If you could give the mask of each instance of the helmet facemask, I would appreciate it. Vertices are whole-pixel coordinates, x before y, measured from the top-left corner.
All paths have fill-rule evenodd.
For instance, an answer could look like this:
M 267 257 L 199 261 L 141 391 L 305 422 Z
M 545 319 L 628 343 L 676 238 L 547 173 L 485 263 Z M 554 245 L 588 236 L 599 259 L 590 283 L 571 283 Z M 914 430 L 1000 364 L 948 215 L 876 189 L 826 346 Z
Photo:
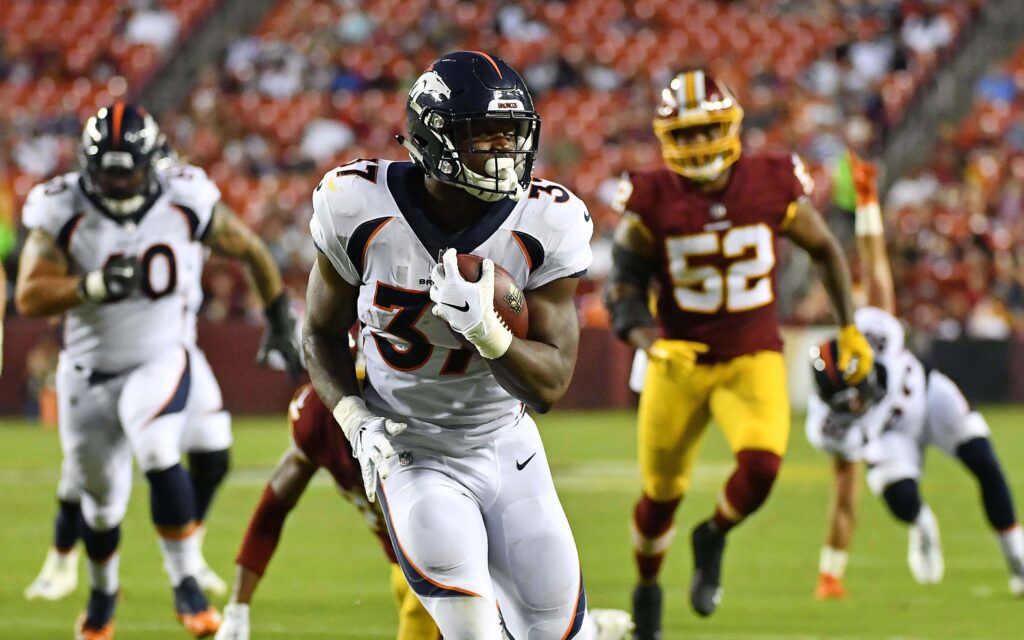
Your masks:
M 82 134 L 82 143 L 79 154 L 84 188 L 110 215 L 117 217 L 130 217 L 143 208 L 159 187 L 153 165 L 153 160 L 159 144 L 163 137 L 152 117 L 141 111 L 142 123 L 138 128 L 121 132 L 116 136 L 112 136 L 107 122 L 110 109 L 104 108 L 88 120 Z
M 668 87 L 663 90 L 657 116 L 653 122 L 654 132 L 660 143 L 664 160 L 671 170 L 689 179 L 702 182 L 714 182 L 741 156 L 740 129 L 744 111 L 724 86 L 713 81 L 717 93 L 712 96 L 705 93 L 703 72 L 689 72 L 677 76 Z M 692 78 L 697 75 L 701 100 L 689 101 L 687 97 L 695 95 Z
M 494 202 L 506 197 L 520 200 L 530 180 L 539 140 L 540 118 L 533 112 L 494 112 L 473 116 L 454 117 L 439 110 L 429 110 L 420 115 L 429 139 L 422 134 L 412 134 L 412 145 L 430 151 L 437 160 L 434 167 L 425 162 L 419 162 L 435 179 L 457 187 L 486 202 Z M 501 133 L 505 133 L 505 145 L 500 148 L 481 147 L 481 141 L 495 139 Z M 486 160 L 479 161 L 480 156 L 486 156 Z M 480 170 L 475 170 L 469 165 L 474 165 Z
M 813 377 L 820 397 L 834 413 L 847 416 L 858 417 L 864 414 L 885 396 L 887 377 L 885 367 L 877 362 L 867 376 L 857 384 L 852 385 L 845 381 L 835 365 L 838 355 L 838 349 L 835 340 L 811 348 L 810 355 Z

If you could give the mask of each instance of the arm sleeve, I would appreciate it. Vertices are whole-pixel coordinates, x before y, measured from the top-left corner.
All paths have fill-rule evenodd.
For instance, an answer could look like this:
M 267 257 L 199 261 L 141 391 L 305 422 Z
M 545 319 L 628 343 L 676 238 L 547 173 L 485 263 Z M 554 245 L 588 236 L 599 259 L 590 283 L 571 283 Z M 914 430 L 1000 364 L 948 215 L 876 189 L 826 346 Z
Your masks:
M 332 210 L 332 204 L 328 189 L 321 184 L 313 191 L 313 214 L 310 224 L 310 230 L 314 243 L 319 251 L 327 257 L 337 272 L 345 281 L 354 286 L 358 286 L 361 282 L 361 277 L 346 252 L 347 245 L 351 231 L 346 231 L 340 223 L 339 218 Z

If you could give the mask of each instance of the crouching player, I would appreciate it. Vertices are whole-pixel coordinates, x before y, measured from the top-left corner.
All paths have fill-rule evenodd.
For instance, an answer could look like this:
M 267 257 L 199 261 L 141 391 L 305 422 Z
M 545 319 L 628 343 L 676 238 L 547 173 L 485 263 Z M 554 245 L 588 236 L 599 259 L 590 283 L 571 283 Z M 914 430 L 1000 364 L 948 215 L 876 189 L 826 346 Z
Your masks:
M 364 493 L 361 470 L 342 431 L 311 386 L 306 384 L 297 391 L 290 405 L 288 415 L 293 441 L 274 469 L 258 506 L 252 517 L 236 561 L 237 571 L 230 602 L 224 609 L 224 620 L 215 640 L 249 640 L 249 607 L 254 593 L 276 548 L 285 520 L 320 467 L 326 469 L 334 479 L 341 494 L 358 508 L 381 543 L 391 563 L 391 586 L 399 612 L 398 640 L 435 640 L 440 637 L 436 625 L 407 584 L 395 557 L 378 503 L 369 504 Z
M 927 369 L 905 346 L 904 328 L 893 314 L 895 309 L 893 283 L 886 250 L 872 167 L 854 160 L 854 178 L 858 191 L 856 227 L 858 249 L 869 306 L 855 312 L 855 323 L 875 349 L 875 366 L 867 378 L 855 386 L 845 382 L 836 366 L 837 348 L 834 339 L 812 349 L 811 361 L 817 394 L 810 399 L 806 424 L 807 437 L 814 446 L 834 456 L 835 484 L 826 542 L 821 551 L 817 598 L 840 598 L 846 595 L 842 581 L 855 522 L 859 461 L 868 463 L 867 481 L 872 492 L 882 497 L 893 517 L 909 526 L 908 564 L 915 579 L 924 585 L 941 581 L 944 571 L 938 524 L 930 508 L 922 501 L 919 486 L 925 448 L 931 444 L 962 463 L 977 481 L 988 522 L 995 532 L 1010 572 L 1010 592 L 1024 597 L 1024 532 L 1016 518 L 1010 490 L 991 443 L 985 418 L 971 409 L 956 385 L 941 372 Z

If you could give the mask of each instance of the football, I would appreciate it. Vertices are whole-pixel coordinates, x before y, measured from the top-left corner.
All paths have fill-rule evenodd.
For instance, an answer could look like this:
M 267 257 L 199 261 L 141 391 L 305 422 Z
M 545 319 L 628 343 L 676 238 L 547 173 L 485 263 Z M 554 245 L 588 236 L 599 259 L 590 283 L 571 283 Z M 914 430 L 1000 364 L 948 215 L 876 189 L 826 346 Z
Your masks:
M 529 324 L 528 319 L 528 310 L 524 294 L 510 273 L 496 263 L 494 269 L 494 306 L 497 313 L 514 336 L 522 339 L 527 337 Z M 480 278 L 483 258 L 472 254 L 459 254 L 457 257 L 459 270 L 462 277 L 469 282 L 476 282 Z

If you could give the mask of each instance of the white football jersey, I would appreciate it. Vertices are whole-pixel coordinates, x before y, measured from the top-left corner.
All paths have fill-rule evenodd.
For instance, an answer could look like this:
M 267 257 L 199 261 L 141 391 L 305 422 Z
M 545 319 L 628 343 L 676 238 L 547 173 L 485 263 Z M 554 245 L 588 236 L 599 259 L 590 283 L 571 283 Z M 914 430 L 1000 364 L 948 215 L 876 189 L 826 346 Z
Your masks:
M 328 172 L 313 194 L 311 232 L 315 243 L 345 281 L 359 287 L 358 306 L 366 365 L 365 401 L 374 412 L 407 422 L 413 435 L 451 434 L 452 438 L 481 436 L 515 420 L 524 407 L 500 386 L 477 351 L 460 343 L 443 320 L 432 315 L 429 294 L 431 270 L 446 247 L 488 258 L 507 270 L 523 290 L 530 291 L 560 278 L 583 275 L 591 261 L 590 239 L 594 225 L 583 202 L 561 185 L 535 178 L 522 201 L 500 200 L 475 225 L 453 236 L 441 233 L 418 204 L 425 194 L 422 172 L 411 163 L 380 160 L 359 160 Z
M 806 427 L 808 438 L 814 446 L 839 455 L 849 460 L 871 459 L 871 445 L 884 431 L 897 430 L 923 443 L 926 436 L 927 400 L 926 372 L 920 360 L 905 348 L 905 333 L 898 319 L 884 310 L 872 306 L 856 310 L 855 323 L 872 346 L 881 382 L 886 394 L 861 416 L 854 417 L 834 413 L 817 395 L 813 396 L 808 406 Z
M 162 193 L 140 215 L 119 219 L 102 211 L 81 188 L 79 173 L 69 173 L 32 188 L 23 211 L 24 226 L 49 232 L 68 257 L 70 272 L 79 276 L 101 268 L 112 255 L 137 255 L 142 273 L 141 288 L 123 301 L 105 304 L 83 304 L 67 311 L 64 332 L 65 353 L 86 367 L 113 373 L 136 367 L 173 345 L 194 345 L 196 317 L 202 298 L 200 276 L 208 252 L 201 240 L 209 229 L 214 205 L 220 200 L 220 191 L 199 167 L 177 164 L 157 169 Z

